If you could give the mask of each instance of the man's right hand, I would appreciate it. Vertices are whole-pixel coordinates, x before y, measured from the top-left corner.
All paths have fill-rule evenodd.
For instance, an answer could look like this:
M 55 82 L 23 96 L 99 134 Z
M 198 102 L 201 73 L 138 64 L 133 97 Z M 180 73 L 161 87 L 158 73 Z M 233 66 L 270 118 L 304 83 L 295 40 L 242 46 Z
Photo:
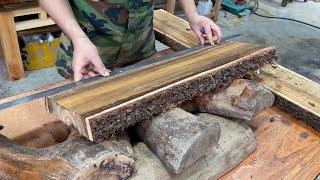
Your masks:
M 77 38 L 73 43 L 74 48 L 72 65 L 74 73 L 74 80 L 77 81 L 91 77 L 93 77 L 99 75 L 105 76 L 109 76 L 110 70 L 106 69 L 100 57 L 97 49 L 95 45 L 86 37 L 80 37 L 82 38 Z

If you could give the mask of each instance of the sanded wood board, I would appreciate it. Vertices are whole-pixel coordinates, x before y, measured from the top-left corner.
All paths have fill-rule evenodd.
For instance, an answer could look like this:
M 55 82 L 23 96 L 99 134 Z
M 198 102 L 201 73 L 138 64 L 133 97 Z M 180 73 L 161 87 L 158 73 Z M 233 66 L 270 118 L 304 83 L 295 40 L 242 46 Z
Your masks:
M 289 113 L 294 115 L 314 128 L 320 130 L 320 85 L 300 75 L 291 71 L 280 65 L 277 65 L 277 69 L 270 66 L 266 66 L 262 68 L 259 75 L 254 78 L 263 84 L 276 95 L 276 105 Z M 174 50 L 181 50 L 186 48 L 190 48 L 198 44 L 198 40 L 195 34 L 190 29 L 188 22 L 163 10 L 156 10 L 154 13 L 154 27 L 157 40 L 161 41 Z
M 151 118 L 155 115 L 186 100 L 191 99 L 198 95 L 211 90 L 220 89 L 242 75 L 249 71 L 254 70 L 268 63 L 272 63 L 276 60 L 275 49 L 271 47 L 234 42 L 230 42 L 216 47 L 208 46 L 188 53 L 173 57 L 168 57 L 168 59 L 126 73 L 96 81 L 46 98 L 48 110 L 68 125 L 73 126 L 83 135 L 91 140 L 98 141 L 108 138 L 109 134 L 133 125 L 139 121 Z

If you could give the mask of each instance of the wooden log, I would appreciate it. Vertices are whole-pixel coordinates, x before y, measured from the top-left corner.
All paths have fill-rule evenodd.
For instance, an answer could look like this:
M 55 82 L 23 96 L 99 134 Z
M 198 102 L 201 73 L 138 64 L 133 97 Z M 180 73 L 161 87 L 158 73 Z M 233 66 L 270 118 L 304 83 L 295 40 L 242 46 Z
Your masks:
M 74 126 L 81 134 L 94 141 L 100 141 L 108 138 L 109 134 L 133 125 L 142 120 L 149 119 L 158 114 L 184 101 L 211 90 L 220 89 L 227 85 L 237 78 L 249 71 L 255 70 L 268 63 L 272 63 L 276 60 L 275 49 L 271 47 L 232 42 L 233 43 L 226 43 L 217 47 L 208 46 L 188 53 L 173 57 L 164 57 L 166 60 L 112 77 L 102 78 L 102 79 L 46 98 L 48 110 L 58 117 L 62 121 L 71 126 Z
M 157 157 L 157 156 L 153 154 L 147 146 L 147 145 L 142 142 L 139 142 L 133 146 L 134 153 L 137 158 L 137 173 L 130 179 L 133 180 L 166 180 L 170 179 L 170 175 L 165 168 L 161 162 Z
M 270 66 L 266 66 L 262 68 L 259 75 L 255 76 L 255 80 L 257 80 L 263 84 L 272 92 L 276 95 L 275 104 L 286 111 L 293 114 L 298 118 L 317 130 L 320 130 L 320 93 L 316 90 L 320 89 L 320 85 L 300 75 L 291 71 L 280 65 L 277 65 L 277 69 Z M 166 44 L 174 50 L 180 50 L 192 47 L 198 44 L 198 40 L 194 33 L 191 31 L 187 22 L 180 18 L 172 15 L 164 10 L 156 10 L 154 13 L 154 27 L 157 40 Z
M 172 179 L 179 180 L 209 179 L 216 179 L 223 175 L 235 167 L 248 156 L 256 149 L 256 144 L 254 134 L 248 124 L 244 121 L 233 121 L 222 117 L 209 114 L 205 113 L 201 113 L 196 115 L 201 119 L 213 122 L 219 123 L 221 130 L 221 134 L 219 140 L 219 145 L 214 152 L 202 158 L 196 162 L 186 170 L 180 174 L 176 175 L 171 175 Z
M 150 121 L 139 123 L 137 127 L 137 133 L 141 139 L 142 139 L 161 161 L 164 165 L 171 173 L 176 174 L 180 173 L 202 157 L 212 152 L 212 151 L 217 145 L 220 135 L 220 128 L 218 123 L 208 121 L 200 119 L 194 115 L 179 108 L 174 108 L 163 113 Z
M 126 135 L 124 134 L 117 138 L 101 143 L 94 143 L 90 142 L 78 133 L 76 131 L 72 131 L 68 139 L 64 142 L 47 148 L 37 149 L 24 147 L 14 143 L 10 140 L 3 136 L 0 136 L 0 174 L 1 179 L 83 179 L 116 178 L 120 178 L 124 179 L 130 177 L 135 171 L 135 161 L 133 158 L 133 151 Z
M 242 79 L 238 79 L 231 83 L 229 87 L 222 91 L 217 93 L 209 92 L 201 96 L 195 98 L 195 100 L 191 103 L 195 106 L 195 110 L 199 112 L 203 112 L 234 118 L 246 120 L 250 120 L 259 113 L 272 106 L 275 98 L 273 94 L 265 87 L 258 82 Z

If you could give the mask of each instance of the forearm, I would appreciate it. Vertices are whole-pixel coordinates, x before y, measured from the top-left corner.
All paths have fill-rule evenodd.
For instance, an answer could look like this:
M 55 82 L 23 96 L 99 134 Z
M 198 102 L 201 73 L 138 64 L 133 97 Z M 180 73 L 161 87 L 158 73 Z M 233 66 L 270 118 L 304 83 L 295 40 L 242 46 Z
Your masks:
M 196 17 L 198 14 L 198 13 L 194 0 L 180 0 L 180 5 L 181 3 L 182 8 L 184 11 L 189 21 L 189 22 L 193 20 L 195 16 Z
M 63 31 L 70 39 L 73 42 L 78 39 L 80 38 L 87 37 L 86 35 L 81 28 L 75 17 L 68 0 L 39 0 L 40 5 L 45 9 L 50 16 Z

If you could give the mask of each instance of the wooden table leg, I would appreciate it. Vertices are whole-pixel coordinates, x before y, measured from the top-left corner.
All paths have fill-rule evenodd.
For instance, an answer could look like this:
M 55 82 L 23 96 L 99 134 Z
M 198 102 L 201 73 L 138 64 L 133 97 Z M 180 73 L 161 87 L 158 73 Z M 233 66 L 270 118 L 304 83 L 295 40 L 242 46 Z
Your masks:
M 24 77 L 24 72 L 22 60 L 21 56 L 20 51 L 17 34 L 16 32 L 13 14 L 10 12 L 1 12 L 0 15 L 0 29 L 1 45 L 3 50 L 3 54 L 6 64 L 10 80 L 16 80 L 20 79 Z
M 168 0 L 167 3 L 167 11 L 172 14 L 174 14 L 175 7 L 176 1 L 177 0 Z
M 221 0 L 215 0 L 215 3 L 212 14 L 211 15 L 212 20 L 215 22 L 217 21 L 219 16 L 219 12 L 221 8 Z

